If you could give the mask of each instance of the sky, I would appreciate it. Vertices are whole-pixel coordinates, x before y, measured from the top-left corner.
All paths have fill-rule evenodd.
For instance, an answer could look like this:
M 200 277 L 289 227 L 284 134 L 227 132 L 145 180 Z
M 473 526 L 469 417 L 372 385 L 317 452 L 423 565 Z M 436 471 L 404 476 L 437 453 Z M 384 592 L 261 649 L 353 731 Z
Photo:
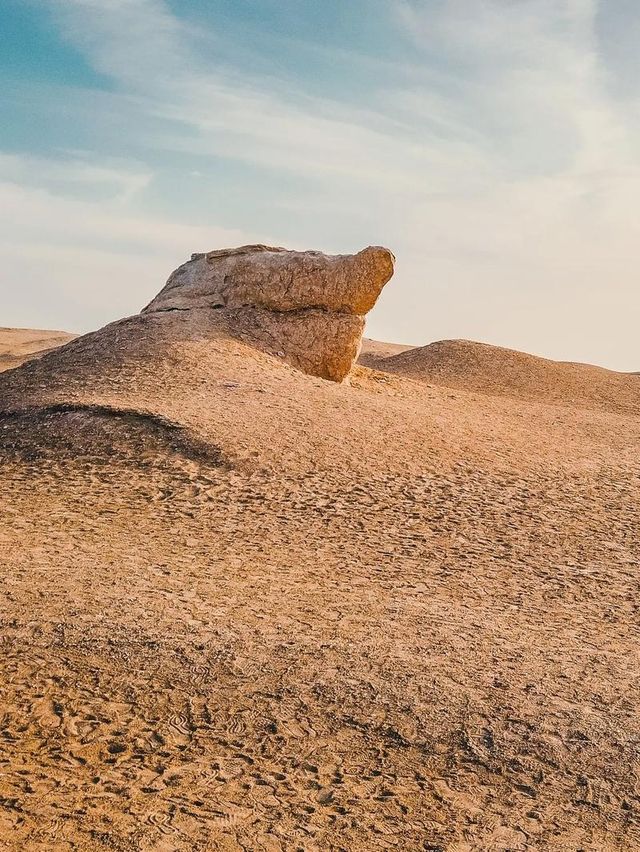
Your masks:
M 397 257 L 397 271 L 368 319 L 367 336 L 417 345 L 448 338 L 473 339 L 563 360 L 585 361 L 620 370 L 640 370 L 638 261 L 640 257 L 640 8 L 636 0 L 181 0 L 3 0 L 0 15 L 0 325 L 53 328 L 84 332 L 140 310 L 191 253 L 255 242 L 337 253 L 354 252 L 370 244 L 388 245 Z

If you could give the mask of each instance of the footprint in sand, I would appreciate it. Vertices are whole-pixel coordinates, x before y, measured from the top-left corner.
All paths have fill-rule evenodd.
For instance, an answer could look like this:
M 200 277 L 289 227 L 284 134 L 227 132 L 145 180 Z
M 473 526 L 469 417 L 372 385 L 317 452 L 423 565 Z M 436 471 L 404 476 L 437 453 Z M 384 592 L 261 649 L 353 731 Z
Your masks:
M 168 720 L 168 728 L 167 739 L 172 743 L 178 746 L 186 746 L 193 740 L 193 726 L 189 717 L 184 714 L 173 714 Z
M 35 721 L 41 726 L 47 728 L 59 728 L 62 722 L 61 715 L 61 710 L 57 704 L 48 697 L 44 696 L 35 701 L 31 706 L 31 714 Z
M 230 734 L 234 736 L 243 735 L 246 731 L 246 725 L 244 719 L 242 718 L 242 714 L 238 713 L 239 714 L 235 714 L 229 722 L 227 729 Z
M 151 813 L 146 820 L 163 834 L 167 835 L 175 833 L 176 829 L 172 825 L 172 816 L 166 812 L 160 811 Z
M 209 825 L 221 828 L 232 827 L 236 826 L 249 820 L 253 813 L 252 809 L 239 807 L 231 807 L 225 810 L 211 809 L 200 811 L 199 815 L 206 820 Z

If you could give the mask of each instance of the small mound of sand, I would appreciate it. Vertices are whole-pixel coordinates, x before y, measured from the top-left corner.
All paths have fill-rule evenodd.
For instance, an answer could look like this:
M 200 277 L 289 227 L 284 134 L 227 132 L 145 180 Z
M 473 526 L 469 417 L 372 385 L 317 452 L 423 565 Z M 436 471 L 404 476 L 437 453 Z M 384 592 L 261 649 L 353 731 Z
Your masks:
M 117 459 L 124 459 L 143 468 L 151 462 L 165 461 L 167 457 L 178 455 L 191 460 L 219 467 L 223 462 L 219 448 L 190 436 L 184 428 L 162 417 L 148 412 L 114 408 L 108 406 L 76 404 L 72 403 L 19 409 L 12 411 L 0 411 L 0 455 L 4 459 L 18 459 L 25 461 L 89 458 L 94 462 L 112 464 Z
M 15 328 L 8 328 L 2 327 L 0 331 L 0 372 L 9 369 L 16 367 L 28 360 L 39 357 L 46 352 L 56 348 L 74 339 L 75 335 L 63 331 Z
M 413 347 L 407 345 L 384 342 L 363 337 L 360 355 L 357 361 L 360 365 L 376 369 L 380 361 L 412 349 Z
M 493 395 L 592 409 L 601 409 L 615 413 L 640 413 L 640 384 L 634 374 L 620 373 L 585 364 L 554 361 L 508 349 L 465 340 L 444 340 L 381 358 L 370 364 L 379 370 L 430 383 Z

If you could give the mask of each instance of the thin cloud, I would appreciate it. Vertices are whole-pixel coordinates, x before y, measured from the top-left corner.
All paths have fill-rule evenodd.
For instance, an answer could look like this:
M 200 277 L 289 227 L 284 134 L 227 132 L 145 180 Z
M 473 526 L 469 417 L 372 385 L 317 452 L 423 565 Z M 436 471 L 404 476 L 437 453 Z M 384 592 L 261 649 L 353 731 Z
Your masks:
M 602 4 L 592 0 L 386 0 L 390 39 L 398 41 L 398 64 L 371 61 L 368 97 L 348 100 L 329 83 L 310 90 L 303 77 L 279 76 L 278 67 L 258 78 L 216 56 L 215 22 L 204 40 L 162 0 L 42 0 L 64 35 L 109 82 L 109 93 L 74 90 L 58 95 L 70 126 L 100 129 L 93 140 L 87 131 L 80 145 L 97 149 L 63 176 L 59 162 L 37 167 L 30 182 L 27 165 L 15 163 L 15 181 L 24 194 L 7 200 L 21 211 L 10 227 L 14 245 L 43 244 L 48 252 L 78 243 L 81 251 L 109 252 L 131 259 L 136 285 L 130 289 L 131 310 L 144 301 L 135 293 L 157 288 L 157 274 L 136 260 L 156 252 L 166 271 L 193 249 L 253 239 L 342 251 L 359 248 L 363 242 L 388 242 L 398 255 L 398 273 L 372 318 L 371 333 L 420 344 L 439 337 L 470 337 L 545 354 L 638 369 L 631 320 L 639 305 L 633 273 L 638 235 L 635 212 L 640 176 L 636 139 L 637 115 L 626 100 L 612 97 L 608 53 L 602 49 Z M 224 191 L 247 200 L 245 210 L 225 214 Z M 112 194 L 90 205 L 93 189 Z M 51 221 L 69 215 L 69 231 Z M 216 215 L 207 213 L 207 196 L 215 198 Z M 607 322 L 620 332 L 601 334 Z
M 121 0 L 107 5 L 88 0 L 54 0 L 48 5 L 56 11 L 66 37 L 84 53 L 97 70 L 113 79 L 125 94 L 147 97 L 150 114 L 179 122 L 198 131 L 198 138 L 185 140 L 182 145 L 231 159 L 244 159 L 275 170 L 291 171 L 321 179 L 326 175 L 408 191 L 415 183 L 415 173 L 447 167 L 449 160 L 438 147 L 406 128 L 407 133 L 391 114 L 358 105 L 347 106 L 328 99 L 291 96 L 287 101 L 271 89 L 257 87 L 257 82 L 237 74 L 230 78 L 217 67 L 205 63 L 190 47 L 190 29 L 174 18 L 161 0 Z
M 95 162 L 88 152 L 82 153 L 69 151 L 56 158 L 52 158 L 13 154 L 0 152 L 0 181 L 43 189 L 57 187 L 62 189 L 79 188 L 88 195 L 95 194 L 96 189 L 105 189 L 112 200 L 122 203 L 128 202 L 149 185 L 152 175 L 149 171 L 141 169 L 137 170 L 124 163 Z
M 10 322 L 16 325 L 63 326 L 75 331 L 85 331 L 137 310 L 159 290 L 171 270 L 196 250 L 255 241 L 258 235 L 245 231 L 217 226 L 196 226 L 145 214 L 135 214 L 128 206 L 132 184 L 137 185 L 141 178 L 84 162 L 77 164 L 0 154 L 0 253 L 3 259 L 3 280 L 8 284 L 3 299 L 6 312 L 15 300 Z M 117 188 L 110 199 L 71 197 L 67 183 L 83 182 L 87 190 L 97 182 L 107 182 Z M 48 190 L 33 184 L 35 175 L 29 172 L 36 164 L 39 183 L 52 182 L 56 185 Z M 11 172 L 13 180 L 6 180 L 6 171 Z M 56 184 L 61 178 L 68 188 Z

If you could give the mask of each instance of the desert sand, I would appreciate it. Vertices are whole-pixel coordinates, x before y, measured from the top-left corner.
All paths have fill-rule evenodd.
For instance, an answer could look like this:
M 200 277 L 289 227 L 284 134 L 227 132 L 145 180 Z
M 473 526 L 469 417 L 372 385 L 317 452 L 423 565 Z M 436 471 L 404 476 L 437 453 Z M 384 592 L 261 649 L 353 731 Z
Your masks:
M 640 556 L 640 378 L 584 365 L 562 364 L 463 340 L 412 348 L 369 342 L 357 364 L 342 383 L 302 372 L 255 333 L 254 316 L 204 305 L 142 313 L 75 340 L 0 376 L 1 639 L 0 848 L 8 850 L 266 850 L 572 850 L 640 849 L 640 680 L 638 603 Z
M 46 352 L 58 347 L 73 339 L 74 335 L 66 332 L 58 331 L 0 327 L 0 372 L 16 367 L 28 360 L 38 357 Z

